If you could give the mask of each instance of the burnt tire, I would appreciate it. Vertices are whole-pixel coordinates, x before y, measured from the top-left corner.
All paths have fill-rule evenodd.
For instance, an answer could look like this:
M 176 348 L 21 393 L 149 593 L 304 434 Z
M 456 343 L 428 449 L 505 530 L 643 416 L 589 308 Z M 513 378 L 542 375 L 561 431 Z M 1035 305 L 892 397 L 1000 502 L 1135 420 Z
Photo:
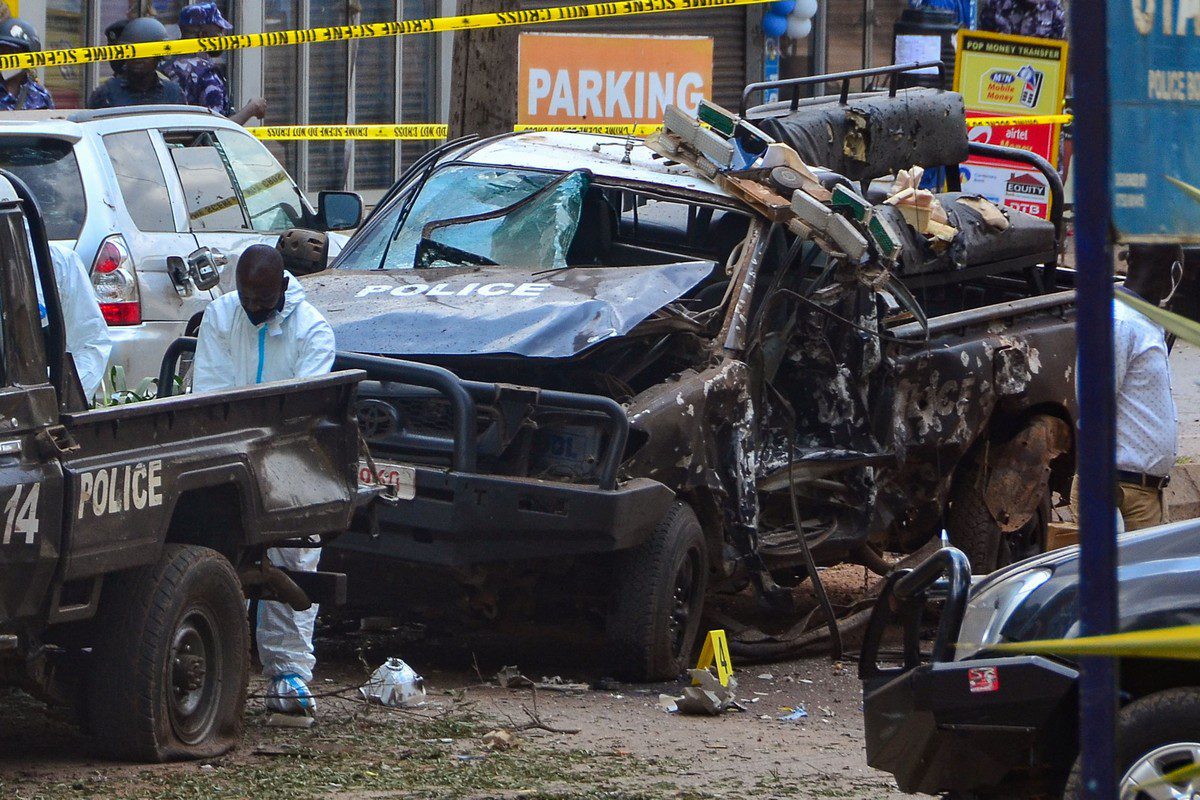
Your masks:
M 241 585 L 230 561 L 212 549 L 186 545 L 166 545 L 158 563 L 118 575 L 106 582 L 97 623 L 93 663 L 88 682 L 88 716 L 99 747 L 108 756 L 142 763 L 216 757 L 234 747 L 241 733 L 249 666 L 249 638 Z
M 615 565 L 613 591 L 607 623 L 607 637 L 614 670 L 622 679 L 637 682 L 674 680 L 687 668 L 696 643 L 707 585 L 709 565 L 703 531 L 693 510 L 684 502 L 676 501 L 658 523 L 649 538 L 638 547 L 620 554 Z
M 992 516 L 984 500 L 985 473 L 983 465 L 974 463 L 965 467 L 953 486 L 950 505 L 947 515 L 947 532 L 951 543 L 966 554 L 975 574 L 985 574 L 1044 551 L 1047 527 L 1050 520 L 1050 486 L 1046 485 L 1043 497 L 1030 521 L 1019 530 L 1008 533 L 1003 532 Z
M 1155 783 L 1165 775 L 1177 771 L 1191 774 L 1180 782 L 1182 786 L 1196 783 L 1195 770 L 1185 767 L 1200 767 L 1200 688 L 1184 687 L 1166 690 L 1143 697 L 1122 708 L 1118 714 L 1116 738 L 1116 773 L 1122 798 L 1145 800 L 1167 796 L 1191 797 L 1190 793 L 1176 795 L 1170 781 L 1155 786 L 1157 793 L 1135 791 L 1135 786 Z M 1083 797 L 1080 761 L 1076 759 L 1063 794 L 1064 800 L 1077 800 Z

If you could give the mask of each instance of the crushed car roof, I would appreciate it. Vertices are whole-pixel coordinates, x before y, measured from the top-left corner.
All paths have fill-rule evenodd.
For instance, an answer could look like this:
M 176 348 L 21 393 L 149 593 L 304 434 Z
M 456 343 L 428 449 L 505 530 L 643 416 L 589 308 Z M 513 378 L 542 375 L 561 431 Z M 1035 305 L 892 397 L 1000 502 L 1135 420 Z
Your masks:
M 627 144 L 631 137 L 570 132 L 526 132 L 495 139 L 469 151 L 462 160 L 475 163 L 556 170 L 587 169 L 597 176 L 659 185 L 676 189 L 698 192 L 727 201 L 737 201 L 711 181 L 699 176 L 682 164 L 667 165 L 664 159 L 658 157 L 637 138 L 626 156 Z

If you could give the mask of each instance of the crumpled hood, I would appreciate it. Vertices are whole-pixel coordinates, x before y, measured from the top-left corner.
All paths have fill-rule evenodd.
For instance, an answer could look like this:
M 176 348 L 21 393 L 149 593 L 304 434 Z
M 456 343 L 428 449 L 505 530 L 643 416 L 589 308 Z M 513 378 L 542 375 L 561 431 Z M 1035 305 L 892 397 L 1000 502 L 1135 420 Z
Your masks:
M 304 278 L 309 301 L 321 311 L 334 328 L 339 350 L 401 356 L 436 356 L 510 354 L 531 357 L 556 358 L 572 356 L 604 340 L 626 334 L 641 321 L 701 283 L 715 268 L 714 262 L 698 261 L 664 265 L 593 268 L 578 267 L 538 272 L 507 267 L 451 268 L 382 271 L 330 270 Z

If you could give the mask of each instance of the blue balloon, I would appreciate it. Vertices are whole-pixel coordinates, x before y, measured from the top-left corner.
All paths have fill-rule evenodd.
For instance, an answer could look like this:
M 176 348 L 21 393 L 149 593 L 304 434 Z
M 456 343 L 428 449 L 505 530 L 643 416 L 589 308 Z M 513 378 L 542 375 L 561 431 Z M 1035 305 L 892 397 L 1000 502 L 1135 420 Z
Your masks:
M 762 28 L 765 36 L 772 38 L 778 38 L 785 35 L 787 28 L 787 20 L 786 16 L 774 13 L 767 13 L 763 16 L 762 23 Z
M 769 5 L 769 13 L 777 14 L 785 17 L 792 13 L 796 5 L 796 0 L 777 0 Z

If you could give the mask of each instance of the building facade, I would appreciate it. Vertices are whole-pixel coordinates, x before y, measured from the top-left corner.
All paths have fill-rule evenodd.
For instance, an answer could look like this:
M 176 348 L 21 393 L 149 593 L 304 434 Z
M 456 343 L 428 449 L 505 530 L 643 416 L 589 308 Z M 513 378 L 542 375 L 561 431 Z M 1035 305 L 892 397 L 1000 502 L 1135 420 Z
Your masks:
M 451 81 L 452 34 L 435 34 L 304 46 L 255 49 L 224 54 L 236 106 L 257 95 L 267 99 L 267 124 L 357 124 L 443 122 L 447 119 Z M 535 30 L 648 35 L 700 35 L 713 37 L 713 94 L 717 101 L 736 108 L 742 86 L 764 75 L 763 5 L 537 26 Z M 812 36 L 793 44 L 785 42 L 783 74 L 803 74 L 815 69 L 844 69 L 891 62 L 892 26 L 907 0 L 821 0 L 821 13 Z M 314 141 L 271 145 L 306 191 L 341 188 L 361 191 L 368 202 L 379 195 L 431 143 Z M 237 32 L 273 31 L 453 15 L 456 0 L 220 0 L 219 4 Z M 11 8 L 40 29 L 47 50 L 103 44 L 103 29 L 121 19 L 152 13 L 174 32 L 179 11 L 189 0 L 6 0 Z M 112 74 L 104 63 L 44 70 L 43 78 L 60 108 L 81 107 L 88 93 Z M 523 6 L 565 5 L 580 0 L 524 0 Z

